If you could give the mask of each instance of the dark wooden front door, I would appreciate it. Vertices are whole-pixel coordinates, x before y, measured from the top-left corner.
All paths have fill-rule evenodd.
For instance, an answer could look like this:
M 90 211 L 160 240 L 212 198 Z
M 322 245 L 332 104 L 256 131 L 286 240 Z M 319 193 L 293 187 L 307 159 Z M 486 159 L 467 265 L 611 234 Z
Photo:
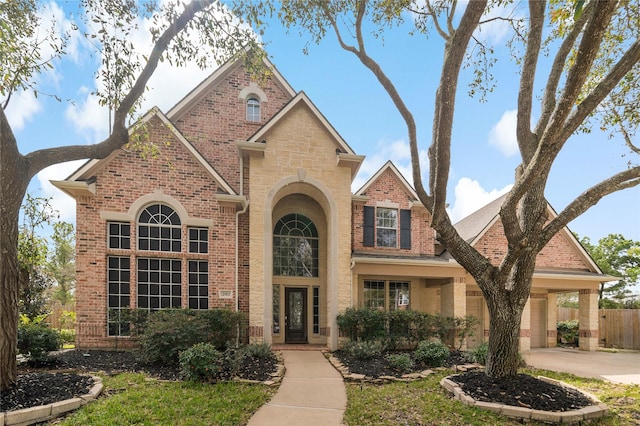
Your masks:
M 307 288 L 285 288 L 285 343 L 307 343 Z

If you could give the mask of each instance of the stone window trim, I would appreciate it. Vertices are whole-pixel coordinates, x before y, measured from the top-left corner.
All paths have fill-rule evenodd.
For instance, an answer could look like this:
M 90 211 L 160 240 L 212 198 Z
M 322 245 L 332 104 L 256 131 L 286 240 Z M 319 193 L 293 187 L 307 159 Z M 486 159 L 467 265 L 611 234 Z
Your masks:
M 157 203 L 169 205 L 179 216 L 183 225 L 190 227 L 213 227 L 215 222 L 211 219 L 206 219 L 190 217 L 187 211 L 178 200 L 172 197 L 163 193 L 162 191 L 155 191 L 155 192 L 142 196 L 132 203 L 127 212 L 122 212 L 100 211 L 100 218 L 105 221 L 137 223 L 138 216 L 143 209 L 148 205 Z
M 262 123 L 262 106 L 267 100 L 267 95 L 255 82 L 251 82 L 249 86 L 243 88 L 239 94 L 239 99 L 243 101 L 246 109 L 245 120 L 250 123 Z

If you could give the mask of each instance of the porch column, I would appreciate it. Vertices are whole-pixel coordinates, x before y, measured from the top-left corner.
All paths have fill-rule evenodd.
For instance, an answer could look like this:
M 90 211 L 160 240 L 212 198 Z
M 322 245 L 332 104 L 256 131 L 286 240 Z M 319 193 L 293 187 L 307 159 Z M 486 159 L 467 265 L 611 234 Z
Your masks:
M 599 342 L 598 300 L 598 289 L 581 289 L 579 292 L 579 350 L 594 351 L 598 348 Z
M 464 277 L 454 277 L 447 283 L 441 285 L 441 315 L 445 317 L 462 317 L 466 316 L 466 278 Z M 456 347 L 460 344 L 456 335 L 455 341 L 445 343 L 450 344 Z M 467 349 L 463 347 L 462 349 Z
M 519 343 L 521 352 L 525 352 L 530 351 L 531 347 L 531 298 L 529 298 L 526 303 L 523 309 L 521 320 L 520 331 L 520 338 Z
M 557 315 L 558 311 L 557 306 L 557 295 L 554 293 L 547 293 L 547 347 L 557 347 L 557 321 L 558 323 Z

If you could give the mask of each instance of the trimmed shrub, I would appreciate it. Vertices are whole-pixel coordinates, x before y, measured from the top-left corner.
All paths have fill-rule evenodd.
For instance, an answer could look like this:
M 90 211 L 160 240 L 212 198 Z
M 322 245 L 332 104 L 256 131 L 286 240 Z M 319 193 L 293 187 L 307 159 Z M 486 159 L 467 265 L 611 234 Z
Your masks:
M 393 369 L 399 372 L 403 373 L 412 371 L 414 367 L 414 362 L 409 354 L 404 353 L 392 354 L 388 354 L 385 358 L 389 366 Z
M 469 351 L 472 361 L 482 365 L 486 365 L 487 358 L 488 354 L 488 342 L 482 342 L 475 348 Z
M 385 325 L 385 314 L 383 311 L 364 308 L 365 309 L 348 308 L 344 314 L 338 315 L 337 320 L 338 326 L 341 333 L 352 341 L 356 342 L 363 341 L 371 341 L 384 338 L 386 334 Z
M 416 311 L 404 310 L 391 311 L 386 313 L 387 327 L 387 346 L 393 350 L 400 346 L 416 345 L 417 341 L 416 325 L 423 324 L 424 315 L 429 315 Z
M 381 354 L 385 348 L 381 342 L 377 341 L 367 341 L 359 342 L 351 341 L 344 344 L 343 350 L 350 355 L 357 359 L 363 360 L 372 358 Z
M 237 336 L 237 331 L 244 321 L 244 315 L 240 313 L 226 310 L 185 310 L 169 309 L 153 312 L 149 317 L 144 327 L 144 331 L 140 339 L 142 357 L 147 363 L 166 364 L 170 365 L 178 363 L 179 353 L 198 343 L 209 343 L 218 349 L 223 349 L 235 340 Z
M 441 342 L 437 341 L 423 341 L 418 344 L 417 348 L 414 352 L 414 357 L 416 361 L 431 367 L 438 367 L 443 365 L 448 358 L 450 354 L 449 348 Z
M 245 355 L 254 358 L 262 359 L 266 359 L 270 358 L 273 354 L 270 345 L 266 343 L 262 343 L 258 344 L 252 344 L 245 346 L 242 350 Z
M 557 323 L 557 333 L 558 339 L 560 343 L 574 346 L 578 346 L 579 330 L 579 320 L 569 320 L 567 321 L 561 321 Z
M 21 324 L 18 329 L 18 353 L 27 356 L 31 359 L 37 361 L 41 361 L 46 359 L 51 351 L 60 349 L 62 342 L 59 332 L 44 325 L 38 324 Z
M 223 363 L 223 354 L 216 349 L 212 344 L 206 343 L 199 343 L 191 347 L 180 353 L 179 358 L 179 362 L 181 370 L 181 377 L 186 380 L 195 381 L 210 381 L 215 378 L 217 374 L 221 371 Z

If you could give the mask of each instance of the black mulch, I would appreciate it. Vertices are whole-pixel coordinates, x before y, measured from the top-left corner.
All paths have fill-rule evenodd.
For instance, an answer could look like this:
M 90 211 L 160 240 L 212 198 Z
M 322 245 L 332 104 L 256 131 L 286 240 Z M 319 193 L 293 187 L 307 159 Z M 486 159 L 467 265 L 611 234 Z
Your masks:
M 102 372 L 110 375 L 125 372 L 143 372 L 153 377 L 165 380 L 180 380 L 179 366 L 163 366 L 144 363 L 137 352 L 123 352 L 91 350 L 87 351 L 71 350 L 57 354 L 45 363 L 20 363 L 18 369 L 18 380 L 15 386 L 0 394 L 0 411 L 10 411 L 57 402 L 87 394 L 94 384 L 92 378 L 86 375 L 92 372 Z M 234 366 L 236 372 L 233 376 L 243 379 L 261 381 L 269 380 L 277 368 L 277 359 L 274 357 L 263 359 L 242 356 L 240 364 Z M 219 381 L 232 379 L 230 365 L 225 365 L 223 372 L 215 379 Z
M 449 379 L 459 384 L 464 392 L 477 400 L 488 402 L 498 402 L 508 405 L 547 411 L 558 412 L 576 410 L 587 406 L 594 405 L 594 401 L 574 389 L 567 388 L 543 381 L 527 374 L 518 374 L 515 379 L 506 379 L 490 378 L 482 372 L 468 372 L 463 374 L 451 376 Z
M 470 371 L 453 376 L 449 379 L 459 384 L 464 392 L 477 400 L 546 411 L 560 412 L 574 410 L 596 404 L 591 399 L 577 391 L 540 380 L 532 376 L 524 374 L 518 374 L 515 379 L 494 379 L 486 375 L 481 371 Z M 406 373 L 393 370 L 388 364 L 383 354 L 367 360 L 356 359 L 343 352 L 339 351 L 335 354 L 351 373 L 364 374 L 369 377 L 377 378 L 381 376 L 390 376 L 399 377 Z M 444 364 L 448 367 L 467 363 L 462 353 L 452 352 L 451 358 Z M 428 368 L 430 366 L 416 364 L 413 372 L 418 372 Z

